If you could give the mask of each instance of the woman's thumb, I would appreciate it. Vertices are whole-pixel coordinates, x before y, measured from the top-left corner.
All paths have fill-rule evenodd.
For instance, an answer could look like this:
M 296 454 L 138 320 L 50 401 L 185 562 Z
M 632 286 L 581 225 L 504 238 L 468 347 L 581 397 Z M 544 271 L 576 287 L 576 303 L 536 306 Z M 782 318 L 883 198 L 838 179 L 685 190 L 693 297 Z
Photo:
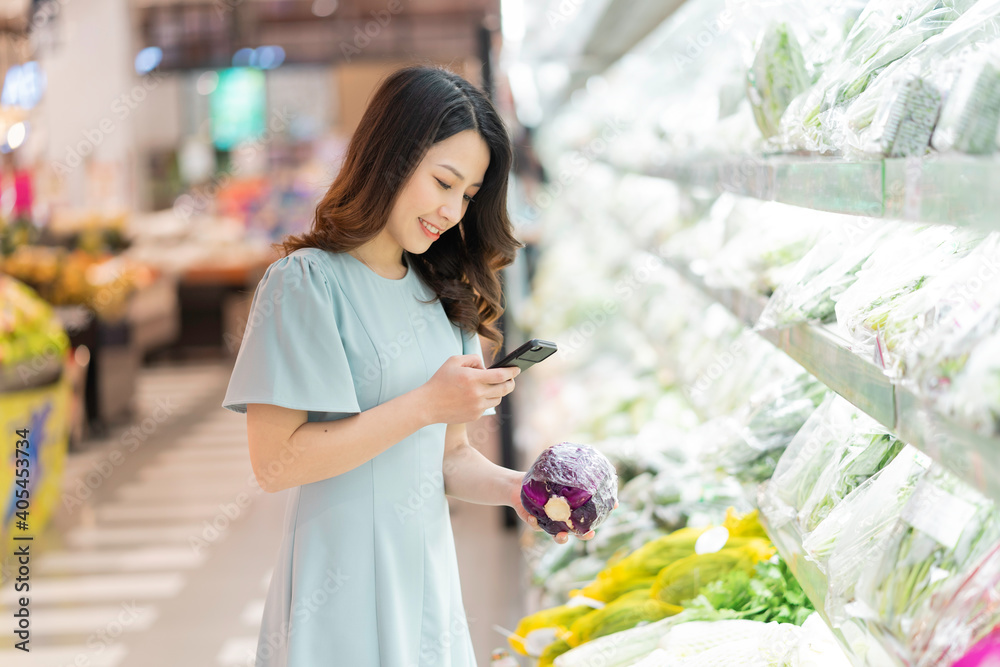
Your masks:
M 460 366 L 484 369 L 485 367 L 480 357 L 474 354 L 460 355 L 461 362 Z

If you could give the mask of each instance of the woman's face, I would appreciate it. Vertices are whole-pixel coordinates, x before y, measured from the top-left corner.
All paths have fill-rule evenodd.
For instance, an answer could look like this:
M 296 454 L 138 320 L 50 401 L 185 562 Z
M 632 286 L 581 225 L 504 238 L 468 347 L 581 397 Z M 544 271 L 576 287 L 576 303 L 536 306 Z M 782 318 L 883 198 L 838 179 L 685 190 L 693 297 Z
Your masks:
M 452 230 L 464 216 L 470 201 L 478 193 L 490 160 L 489 150 L 486 143 L 476 131 L 471 129 L 462 131 L 431 146 L 403 188 L 389 216 L 387 231 L 404 250 L 414 254 L 423 254 L 442 233 L 459 234 Z M 438 229 L 436 234 L 427 230 L 422 221 Z

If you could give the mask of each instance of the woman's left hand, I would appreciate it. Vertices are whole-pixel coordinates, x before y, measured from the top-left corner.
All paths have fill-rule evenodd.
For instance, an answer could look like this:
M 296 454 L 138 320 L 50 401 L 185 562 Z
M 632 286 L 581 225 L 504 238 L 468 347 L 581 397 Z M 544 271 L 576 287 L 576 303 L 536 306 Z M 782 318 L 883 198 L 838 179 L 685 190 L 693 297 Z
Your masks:
M 539 526 L 537 518 L 532 515 L 525 509 L 521 500 L 521 489 L 524 473 L 518 473 L 518 477 L 512 480 L 508 494 L 508 505 L 514 508 L 519 517 L 523 521 L 536 531 L 544 530 Z M 554 536 L 555 541 L 560 544 L 564 544 L 568 542 L 570 533 L 563 531 Z M 578 539 L 586 541 L 592 539 L 596 533 L 592 530 L 582 536 L 578 536 Z M 618 507 L 617 501 L 615 507 Z

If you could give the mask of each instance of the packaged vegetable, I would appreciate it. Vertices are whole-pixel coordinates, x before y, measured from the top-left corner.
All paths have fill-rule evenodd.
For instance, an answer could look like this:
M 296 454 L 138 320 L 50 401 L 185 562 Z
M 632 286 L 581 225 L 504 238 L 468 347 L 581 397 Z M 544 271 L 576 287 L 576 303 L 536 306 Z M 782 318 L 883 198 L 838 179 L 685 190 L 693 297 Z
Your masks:
M 872 632 L 908 661 L 921 654 L 921 647 L 912 647 L 911 642 L 926 619 L 939 617 L 942 601 L 936 594 L 948 587 L 950 583 L 965 578 L 1000 541 L 1000 521 L 994 504 L 938 466 L 934 466 L 921 480 L 888 534 L 876 565 L 864 568 L 856 587 L 856 597 L 870 613 L 868 625 Z
M 592 447 L 570 443 L 561 443 L 550 447 L 540 454 L 526 473 L 522 485 L 521 500 L 526 510 L 538 519 L 539 526 L 552 535 L 562 532 L 570 532 L 580 537 L 600 525 L 612 511 L 617 501 L 617 473 L 608 459 Z
M 995 152 L 997 129 L 1000 124 L 1000 54 L 995 48 L 977 53 L 966 62 L 949 93 L 941 113 L 941 117 L 933 136 L 932 143 L 935 149 L 942 152 L 953 150 L 973 154 L 985 154 Z
M 522 655 L 539 656 L 543 648 L 549 645 L 568 630 L 574 621 L 591 612 L 594 608 L 584 605 L 562 605 L 554 608 L 545 609 L 525 617 L 519 622 L 513 635 L 508 637 L 508 641 L 513 649 Z
M 638 624 L 656 621 L 683 612 L 683 607 L 665 603 L 651 596 L 650 589 L 642 589 L 625 594 L 600 609 L 594 610 L 576 620 L 564 638 L 571 646 L 577 646 L 597 638 L 633 628 Z

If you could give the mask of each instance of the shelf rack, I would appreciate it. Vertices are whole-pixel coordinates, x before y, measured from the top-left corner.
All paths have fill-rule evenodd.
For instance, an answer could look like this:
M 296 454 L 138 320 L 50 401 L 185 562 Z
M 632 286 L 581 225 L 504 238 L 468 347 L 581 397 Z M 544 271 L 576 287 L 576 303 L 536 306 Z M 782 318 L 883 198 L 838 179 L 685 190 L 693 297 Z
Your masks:
M 800 324 L 785 329 L 759 331 L 760 335 L 780 349 L 827 386 L 878 421 L 902 440 L 920 449 L 961 479 L 1000 504 L 1000 441 L 973 432 L 929 408 L 914 394 L 902 386 L 896 385 L 874 364 L 850 351 L 848 343 L 828 328 L 813 324 Z M 694 272 L 683 262 L 667 259 L 665 263 L 711 299 L 726 307 L 747 326 L 754 327 L 767 299 L 730 288 L 719 288 L 708 285 L 704 277 Z
M 929 223 L 995 227 L 1000 226 L 1000 190 L 994 186 L 1000 178 L 1000 160 L 990 157 L 945 155 L 860 161 L 816 157 L 747 155 L 739 157 L 670 163 L 640 168 L 611 164 L 617 169 L 670 180 L 688 186 L 837 213 Z

